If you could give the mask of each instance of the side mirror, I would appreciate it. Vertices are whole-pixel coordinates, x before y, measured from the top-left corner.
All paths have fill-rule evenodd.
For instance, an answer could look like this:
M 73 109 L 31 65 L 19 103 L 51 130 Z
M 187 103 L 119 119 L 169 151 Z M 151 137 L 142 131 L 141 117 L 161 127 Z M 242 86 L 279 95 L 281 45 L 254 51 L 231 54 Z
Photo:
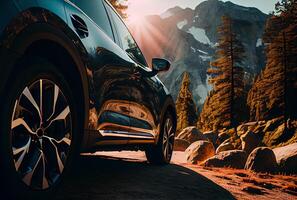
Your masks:
M 168 71 L 169 70 L 171 65 L 169 61 L 165 59 L 157 58 L 153 58 L 152 61 L 152 70 L 157 73 L 164 71 Z

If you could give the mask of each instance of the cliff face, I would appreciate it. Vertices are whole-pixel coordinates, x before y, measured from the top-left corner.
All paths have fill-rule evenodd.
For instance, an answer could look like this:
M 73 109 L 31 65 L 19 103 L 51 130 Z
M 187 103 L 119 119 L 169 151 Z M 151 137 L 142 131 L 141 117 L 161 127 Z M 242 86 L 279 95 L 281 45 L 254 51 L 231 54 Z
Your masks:
M 172 67 L 169 72 L 159 75 L 159 76 L 176 99 L 178 93 L 184 71 L 188 71 L 190 75 L 193 95 L 195 100 L 199 107 L 203 104 L 208 93 L 211 89 L 207 82 L 207 74 L 206 72 L 215 53 L 218 40 L 217 28 L 221 23 L 221 17 L 228 14 L 234 21 L 234 27 L 235 31 L 246 48 L 246 58 L 243 66 L 248 76 L 254 76 L 263 68 L 265 61 L 263 54 L 264 47 L 262 43 L 262 37 L 267 16 L 256 8 L 250 8 L 244 7 L 228 2 L 223 2 L 216 0 L 208 0 L 200 4 L 193 10 L 188 8 L 184 9 L 177 7 L 168 10 L 159 16 L 147 16 L 144 24 L 130 24 L 132 32 L 149 62 L 152 57 L 164 57 L 172 61 Z M 139 30 L 143 30 L 143 34 L 139 34 Z

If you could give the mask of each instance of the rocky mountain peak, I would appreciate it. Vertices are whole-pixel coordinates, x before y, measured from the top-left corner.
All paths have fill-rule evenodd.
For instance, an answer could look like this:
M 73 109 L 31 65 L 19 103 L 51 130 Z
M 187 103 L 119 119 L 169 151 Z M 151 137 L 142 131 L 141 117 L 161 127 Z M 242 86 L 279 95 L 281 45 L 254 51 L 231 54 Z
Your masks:
M 186 71 L 190 74 L 191 84 L 191 88 L 195 102 L 201 106 L 212 87 L 208 85 L 208 79 L 207 70 L 215 54 L 218 37 L 217 30 L 221 23 L 221 17 L 228 14 L 233 20 L 234 30 L 245 47 L 246 53 L 246 59 L 244 63 L 244 68 L 246 72 L 252 76 L 259 72 L 264 65 L 265 61 L 262 54 L 264 47 L 261 41 L 265 25 L 266 20 L 268 16 L 255 8 L 243 7 L 230 2 L 224 2 L 217 0 L 208 0 L 197 5 L 195 9 L 175 7 L 169 9 L 159 16 L 146 16 L 146 24 L 141 25 L 146 27 L 141 27 L 148 30 L 142 31 L 146 34 L 135 34 L 135 37 L 143 51 L 148 61 L 153 57 L 164 57 L 172 61 L 172 66 L 170 71 L 159 76 L 176 99 L 179 89 L 182 79 L 182 74 Z M 132 32 L 137 30 L 137 27 L 132 27 Z M 152 46 L 158 46 L 153 48 Z

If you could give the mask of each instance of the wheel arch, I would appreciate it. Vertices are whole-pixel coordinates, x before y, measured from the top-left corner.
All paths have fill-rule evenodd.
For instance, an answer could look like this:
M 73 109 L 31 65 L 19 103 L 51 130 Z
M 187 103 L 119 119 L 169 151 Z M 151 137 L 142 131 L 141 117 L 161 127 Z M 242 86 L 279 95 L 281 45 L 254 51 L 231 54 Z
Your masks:
M 176 111 L 175 105 L 168 105 L 167 110 L 166 108 L 166 113 L 170 113 L 171 117 L 172 115 L 174 127 L 176 129 L 177 124 L 177 120 Z
M 86 77 L 86 73 L 83 71 L 82 67 L 78 67 L 82 64 L 76 59 L 75 60 L 76 55 L 67 50 L 63 45 L 54 40 L 49 39 L 45 37 L 44 39 L 40 39 L 33 42 L 25 49 L 24 53 L 20 59 L 21 60 L 28 58 L 34 57 L 44 59 L 59 68 L 59 69 L 69 82 L 74 89 L 74 94 L 77 99 L 79 105 L 84 105 L 80 111 L 84 113 L 84 119 L 87 119 L 88 107 L 87 105 L 89 101 L 88 98 L 89 94 L 88 93 L 88 85 Z M 22 67 L 17 64 L 16 65 L 18 67 Z M 84 127 L 86 129 L 86 123 Z
M 65 70 L 65 74 L 73 79 L 74 76 L 81 81 L 72 81 L 74 85 L 76 83 L 81 90 L 80 98 L 83 94 L 84 111 L 85 119 L 84 128 L 88 128 L 89 96 L 89 87 L 90 73 L 88 73 L 88 54 L 81 40 L 71 28 L 67 24 L 67 20 L 60 17 L 49 10 L 39 7 L 33 7 L 21 12 L 11 20 L 11 21 L 6 27 L 0 38 L 0 50 L 4 50 L 2 55 L 0 55 L 1 71 L 3 72 L 1 76 L 1 94 L 7 87 L 8 81 L 8 77 L 13 76 L 12 71 L 25 56 L 32 56 L 41 57 Z
M 176 109 L 175 104 L 171 96 L 169 95 L 168 95 L 165 101 L 161 114 L 159 129 L 159 133 L 157 139 L 156 138 L 156 143 L 158 142 L 160 134 L 161 134 L 161 128 L 162 124 L 164 121 L 164 119 L 167 113 L 170 113 L 171 117 L 172 115 L 174 127 L 176 129 L 177 124 L 177 120 Z

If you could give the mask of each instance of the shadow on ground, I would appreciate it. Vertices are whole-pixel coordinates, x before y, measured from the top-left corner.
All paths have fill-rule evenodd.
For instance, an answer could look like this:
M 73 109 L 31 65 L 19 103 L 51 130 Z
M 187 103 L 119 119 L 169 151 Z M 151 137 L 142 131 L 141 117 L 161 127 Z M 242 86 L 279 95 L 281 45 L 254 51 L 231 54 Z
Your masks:
M 202 199 L 235 199 L 228 191 L 196 172 L 181 166 L 173 164 L 165 166 L 153 166 L 141 161 L 130 159 L 122 159 L 109 157 L 95 156 L 87 156 L 81 156 L 76 163 L 76 165 L 68 178 L 64 181 L 59 189 L 55 194 L 53 199 L 58 200 L 78 200 L 125 199 L 133 199 L 137 200 L 142 199 L 182 199 L 189 200 L 193 199 L 197 200 Z

